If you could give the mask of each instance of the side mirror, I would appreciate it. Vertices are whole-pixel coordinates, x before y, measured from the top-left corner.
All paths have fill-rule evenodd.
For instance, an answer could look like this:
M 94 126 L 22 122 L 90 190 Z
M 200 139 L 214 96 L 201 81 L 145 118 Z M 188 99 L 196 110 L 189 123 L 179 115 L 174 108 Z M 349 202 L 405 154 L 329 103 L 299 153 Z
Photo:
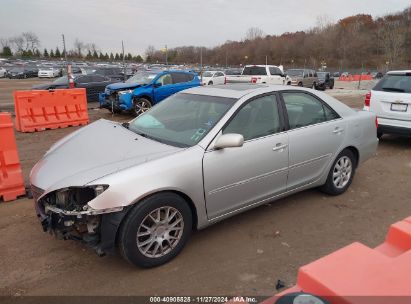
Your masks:
M 214 145 L 214 149 L 220 149 L 237 147 L 241 147 L 244 143 L 244 139 L 243 135 L 239 134 L 222 134 L 216 141 Z
M 155 88 L 161 87 L 162 85 L 162 83 L 157 83 L 159 82 L 155 83 L 154 83 L 153 87 L 154 85 L 154 89 Z

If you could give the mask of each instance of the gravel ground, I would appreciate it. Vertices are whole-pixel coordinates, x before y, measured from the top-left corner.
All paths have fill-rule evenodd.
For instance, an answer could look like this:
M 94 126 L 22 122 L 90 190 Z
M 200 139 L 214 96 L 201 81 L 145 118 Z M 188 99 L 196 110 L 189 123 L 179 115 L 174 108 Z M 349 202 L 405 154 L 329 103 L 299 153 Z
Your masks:
M 411 214 L 409 178 L 411 170 L 411 139 L 387 136 L 380 143 L 377 156 L 362 165 L 358 170 L 351 188 L 343 196 L 329 197 L 315 190 L 306 191 L 265 205 L 194 233 L 185 250 L 173 261 L 156 269 L 142 270 L 129 265 L 118 256 L 98 257 L 90 250 L 75 242 L 57 240 L 42 231 L 34 212 L 32 199 L 23 198 L 7 203 L 0 203 L 0 270 L 0 295 L 261 295 L 269 296 L 274 293 L 277 280 L 285 281 L 287 286 L 294 285 L 298 267 L 357 240 L 372 247 L 382 242 L 390 224 Z M 16 133 L 22 167 L 26 180 L 32 166 L 56 140 L 77 129 L 73 127 L 34 133 Z M 13 110 L 11 92 L 16 89 L 29 89 L 32 84 L 42 82 L 38 80 L 0 80 L 0 110 Z M 355 87 L 340 89 L 343 85 L 338 82 L 335 90 L 326 91 L 351 107 L 361 108 L 366 89 L 358 91 Z M 89 109 L 91 121 L 101 118 L 125 121 L 131 117 L 111 114 L 99 109 Z

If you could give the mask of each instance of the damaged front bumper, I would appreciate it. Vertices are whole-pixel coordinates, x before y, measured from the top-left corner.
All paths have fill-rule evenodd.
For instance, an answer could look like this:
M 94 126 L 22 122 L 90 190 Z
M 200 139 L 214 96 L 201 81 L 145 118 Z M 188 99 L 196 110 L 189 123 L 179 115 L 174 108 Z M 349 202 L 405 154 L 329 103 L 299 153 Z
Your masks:
M 93 248 L 98 255 L 102 256 L 115 253 L 116 236 L 121 222 L 129 208 L 122 207 L 99 210 L 88 207 L 80 211 L 71 211 L 53 206 L 35 198 L 35 207 L 37 215 L 42 225 L 43 231 L 54 235 L 59 239 L 80 241 Z

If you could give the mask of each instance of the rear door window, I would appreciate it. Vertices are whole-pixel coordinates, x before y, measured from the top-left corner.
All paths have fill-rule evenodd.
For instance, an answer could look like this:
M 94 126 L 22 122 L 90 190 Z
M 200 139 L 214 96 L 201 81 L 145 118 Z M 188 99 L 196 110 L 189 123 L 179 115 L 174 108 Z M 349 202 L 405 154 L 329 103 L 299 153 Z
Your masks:
M 378 91 L 396 92 L 403 93 L 411 93 L 411 73 L 407 73 L 402 75 L 400 74 L 388 74 L 383 77 L 380 81 L 374 88 L 373 90 Z
M 309 94 L 297 92 L 283 92 L 282 95 L 285 103 L 288 116 L 289 123 L 290 129 L 294 129 L 316 124 L 339 118 L 338 114 L 322 102 L 313 96 Z
M 183 83 L 187 82 L 192 80 L 192 77 L 190 77 L 190 74 L 182 73 L 171 73 L 172 79 L 174 84 Z

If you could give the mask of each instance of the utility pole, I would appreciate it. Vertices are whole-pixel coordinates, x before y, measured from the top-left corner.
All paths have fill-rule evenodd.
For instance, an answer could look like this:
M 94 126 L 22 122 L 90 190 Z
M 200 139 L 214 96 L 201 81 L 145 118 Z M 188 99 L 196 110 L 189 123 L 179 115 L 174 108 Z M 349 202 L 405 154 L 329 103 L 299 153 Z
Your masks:
M 265 58 L 266 66 L 268 65 L 268 56 L 266 54 Z
M 124 78 L 123 76 L 124 80 L 125 83 L 126 80 L 126 68 L 125 61 L 125 57 L 124 44 L 122 39 L 122 47 L 123 63 Z
M 202 47 L 200 47 L 200 74 L 201 84 L 203 80 L 203 60 L 202 51 Z
M 64 34 L 62 34 L 63 48 L 63 50 L 65 58 L 66 68 L 68 87 L 70 86 L 69 74 L 69 70 L 67 58 L 66 46 L 65 42 L 65 38 Z
M 165 61 L 167 67 L 168 65 L 168 49 L 166 44 L 165 46 Z
M 225 65 L 227 69 L 228 67 L 228 54 L 226 50 L 225 57 Z

